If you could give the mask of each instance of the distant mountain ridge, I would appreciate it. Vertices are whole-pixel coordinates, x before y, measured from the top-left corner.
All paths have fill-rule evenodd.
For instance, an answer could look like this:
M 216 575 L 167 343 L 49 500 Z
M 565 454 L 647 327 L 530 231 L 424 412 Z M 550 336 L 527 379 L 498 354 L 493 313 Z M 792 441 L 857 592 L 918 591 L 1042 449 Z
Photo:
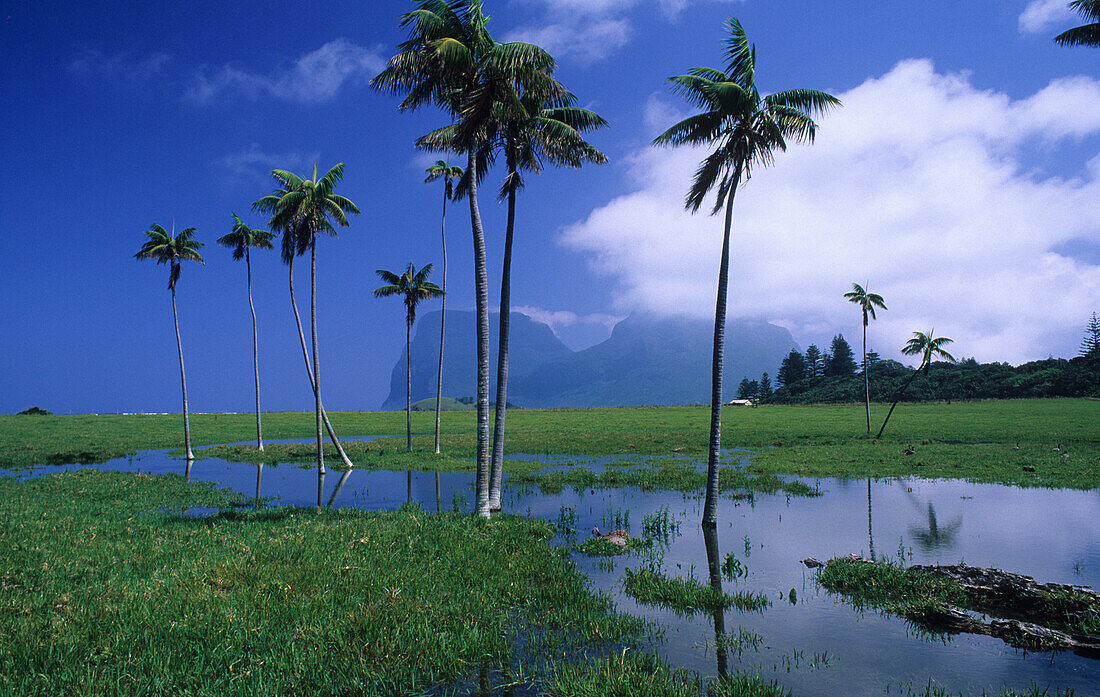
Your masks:
M 609 339 L 576 353 L 564 345 L 545 324 L 513 311 L 511 317 L 508 401 L 529 408 L 709 404 L 713 323 L 704 319 L 631 315 L 615 326 Z M 732 320 L 727 323 L 724 397 L 731 400 L 742 377 L 758 379 L 763 371 L 772 372 L 786 354 L 798 348 L 788 330 L 761 320 Z M 447 311 L 443 396 L 459 398 L 476 395 L 476 329 L 473 312 Z M 422 314 L 413 340 L 412 401 L 435 396 L 438 359 L 440 311 Z M 382 409 L 403 409 L 405 400 L 405 351 L 391 372 L 391 388 Z M 490 398 L 495 395 L 496 350 L 499 325 L 496 313 L 490 316 L 491 377 Z

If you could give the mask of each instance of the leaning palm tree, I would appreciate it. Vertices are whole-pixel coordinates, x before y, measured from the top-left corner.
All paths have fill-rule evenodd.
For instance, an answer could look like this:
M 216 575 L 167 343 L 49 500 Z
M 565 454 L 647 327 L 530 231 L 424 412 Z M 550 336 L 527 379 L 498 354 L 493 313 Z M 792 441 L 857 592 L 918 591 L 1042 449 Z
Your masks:
M 183 354 L 178 323 L 178 316 L 176 302 L 176 284 L 180 275 L 182 261 L 194 261 L 204 265 L 204 261 L 198 250 L 205 245 L 194 239 L 195 228 L 186 228 L 176 235 L 173 230 L 171 234 L 158 224 L 154 223 L 149 230 L 145 231 L 146 241 L 133 257 L 138 260 L 152 259 L 158 264 L 167 264 L 171 267 L 168 287 L 171 292 L 173 316 L 180 366 L 183 406 L 186 459 L 189 464 L 194 458 L 191 443 L 187 394 Z
M 274 233 L 268 230 L 249 228 L 234 211 L 232 231 L 218 239 L 218 243 L 233 250 L 232 257 L 236 262 L 243 258 L 246 262 L 248 298 L 253 324 L 254 372 L 256 401 L 256 418 L 258 450 L 264 451 L 262 436 L 258 363 L 258 343 L 256 315 L 251 290 L 250 248 L 269 249 L 273 248 Z
M 316 433 L 318 474 L 318 507 L 322 506 L 322 487 L 325 471 L 322 446 L 322 416 L 317 329 L 316 256 L 317 239 L 320 234 L 336 235 L 335 223 L 344 227 L 348 226 L 347 214 L 361 212 L 352 201 L 334 192 L 335 186 L 343 179 L 344 163 L 338 163 L 319 179 L 315 165 L 312 179 L 306 180 L 286 170 L 273 170 L 272 174 L 280 188 L 273 194 L 257 202 L 256 209 L 271 213 L 270 228 L 284 231 L 284 255 L 300 256 L 309 250 L 311 259 L 311 282 L 312 384 L 315 399 Z
M 743 27 L 736 18 L 729 18 L 726 27 L 729 35 L 724 44 L 728 64 L 725 71 L 702 67 L 689 69 L 688 74 L 670 78 L 674 89 L 703 111 L 676 124 L 654 140 L 655 145 L 719 146 L 700 165 L 686 199 L 686 208 L 695 213 L 710 191 L 717 186 L 717 195 L 712 215 L 725 208 L 725 219 L 716 304 L 712 364 L 712 392 L 708 476 L 703 516 L 703 525 L 715 525 L 717 521 L 718 473 L 720 446 L 723 366 L 729 259 L 729 248 L 734 198 L 739 184 L 748 179 L 754 166 L 766 166 L 772 162 L 776 150 L 786 150 L 787 140 L 812 142 L 818 126 L 811 117 L 814 112 L 821 113 L 841 103 L 834 96 L 818 91 L 798 88 L 761 97 L 756 84 L 755 65 L 755 47 L 748 42 Z
M 916 367 L 908 380 L 895 394 L 893 402 L 876 438 L 880 438 L 899 400 L 918 374 L 922 373 L 927 374 L 933 359 L 938 358 L 951 363 L 955 363 L 956 359 L 942 347 L 954 342 L 951 338 L 943 337 L 934 337 L 934 330 L 926 334 L 917 330 L 902 349 L 903 355 L 921 355 L 921 363 Z
M 409 30 L 409 39 L 399 46 L 400 53 L 392 58 L 388 67 L 371 81 L 376 88 L 404 96 L 400 110 L 413 110 L 434 102 L 453 118 L 446 137 L 441 139 L 438 132 L 417 140 L 418 147 L 430 150 L 463 153 L 468 157 L 462 185 L 469 200 L 473 241 L 478 361 L 476 515 L 489 518 L 489 348 L 488 285 L 483 228 L 477 194 L 478 186 L 492 160 L 481 156 L 491 138 L 491 124 L 497 105 L 517 101 L 517 81 L 525 88 L 541 88 L 552 80 L 554 61 L 544 49 L 521 42 L 499 43 L 487 32 L 488 17 L 484 14 L 481 0 L 418 0 L 416 9 L 402 16 L 401 25 Z M 432 146 L 432 142 L 447 142 L 446 146 Z
M 442 179 L 444 183 L 441 222 L 442 262 L 442 297 L 439 358 L 438 365 L 436 406 L 435 415 L 435 438 L 434 445 L 436 454 L 440 454 L 440 420 L 442 389 L 446 296 L 447 260 L 445 228 L 446 210 L 447 202 L 455 198 L 454 180 L 462 178 L 464 173 L 460 167 L 448 165 L 444 160 L 438 160 L 435 164 L 427 169 L 425 183 L 429 183 Z
M 1090 23 L 1070 29 L 1056 36 L 1054 40 L 1057 44 L 1072 46 L 1079 45 L 1100 46 L 1100 0 L 1073 0 L 1068 6 L 1087 19 Z
M 398 275 L 386 270 L 376 270 L 377 275 L 387 284 L 372 291 L 375 297 L 387 297 L 397 295 L 403 296 L 406 311 L 407 403 L 406 407 L 407 425 L 407 451 L 412 452 L 411 440 L 411 330 L 415 320 L 417 306 L 421 301 L 436 297 L 444 297 L 444 291 L 434 283 L 427 281 L 434 265 L 428 264 L 419 270 L 410 262 L 404 274 Z
M 869 383 L 867 353 L 867 330 L 869 318 L 876 319 L 875 308 L 887 309 L 881 296 L 877 294 L 868 292 L 865 288 L 858 284 L 852 283 L 852 290 L 843 296 L 851 302 L 859 305 L 862 311 L 863 329 L 863 356 L 862 369 L 865 381 L 865 400 L 867 433 L 870 434 L 869 391 Z

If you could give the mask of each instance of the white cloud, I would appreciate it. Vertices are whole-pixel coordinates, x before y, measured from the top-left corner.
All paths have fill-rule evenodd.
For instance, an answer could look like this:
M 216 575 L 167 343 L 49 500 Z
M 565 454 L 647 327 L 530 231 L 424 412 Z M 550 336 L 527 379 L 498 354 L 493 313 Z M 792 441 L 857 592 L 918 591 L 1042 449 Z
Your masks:
M 821 327 L 858 332 L 855 310 L 840 297 L 856 281 L 885 296 L 889 308 L 872 327 L 870 343 L 891 358 L 913 330 L 930 330 L 955 338 L 956 355 L 1014 362 L 1073 352 L 1082 324 L 1100 297 L 1100 267 L 1051 250 L 1073 239 L 1100 242 L 1100 155 L 1076 179 L 1038 178 L 1026 155 L 1035 143 L 1051 144 L 1100 133 L 1100 82 L 1085 77 L 1060 79 L 1030 97 L 1015 101 L 1000 93 L 975 89 L 965 74 L 937 74 L 928 60 L 909 60 L 839 96 L 846 106 L 825 118 L 813 147 L 793 146 L 770 169 L 758 170 L 738 194 L 732 232 L 730 310 L 734 316 L 762 316 L 790 327 L 801 344 L 822 340 Z M 614 199 L 565 231 L 563 240 L 567 247 L 591 253 L 591 267 L 617 279 L 616 309 L 709 315 L 714 291 L 721 240 L 722 216 L 687 215 L 682 200 L 703 152 L 647 148 L 629 162 L 638 191 Z
M 168 54 L 156 52 L 144 57 L 136 57 L 128 52 L 122 52 L 111 55 L 107 55 L 97 50 L 92 49 L 84 51 L 81 56 L 69 63 L 67 69 L 70 74 L 86 79 L 91 78 L 102 80 L 128 87 L 140 87 L 155 79 L 161 78 L 172 59 Z
M 1025 8 L 1019 17 L 1019 29 L 1021 33 L 1042 33 L 1052 26 L 1071 17 L 1073 12 L 1069 9 L 1069 0 L 1032 0 Z
M 579 315 L 571 311 L 557 310 L 549 310 L 533 306 L 513 306 L 513 311 L 526 315 L 534 320 L 549 325 L 555 332 L 562 328 L 582 324 L 600 325 L 610 329 L 625 317 L 623 315 L 614 315 L 602 313 L 595 313 L 584 315 Z
M 636 8 L 645 11 L 655 4 L 669 21 L 675 21 L 678 16 L 693 0 L 524 0 L 524 6 L 541 5 L 544 9 L 544 17 L 537 23 L 518 27 L 504 36 L 504 41 L 524 41 L 541 46 L 560 59 L 573 59 L 583 63 L 591 63 L 607 57 L 628 43 L 633 33 L 633 25 L 627 15 Z M 705 0 L 709 2 L 739 2 L 744 0 Z
M 253 143 L 237 152 L 228 154 L 214 161 L 213 164 L 224 172 L 230 182 L 235 184 L 245 182 L 249 183 L 270 182 L 270 172 L 274 169 L 287 169 L 294 171 L 307 168 L 319 158 L 319 152 L 269 154 L 264 152 L 257 143 Z
M 199 72 L 187 90 L 188 97 L 199 102 L 207 102 L 226 94 L 238 94 L 253 100 L 266 97 L 295 102 L 314 103 L 329 101 L 346 85 L 365 84 L 386 66 L 387 61 L 378 50 L 369 50 L 341 38 L 328 42 L 316 50 L 299 57 L 292 65 L 283 70 L 269 73 L 254 72 L 231 65 L 214 70 L 208 69 Z

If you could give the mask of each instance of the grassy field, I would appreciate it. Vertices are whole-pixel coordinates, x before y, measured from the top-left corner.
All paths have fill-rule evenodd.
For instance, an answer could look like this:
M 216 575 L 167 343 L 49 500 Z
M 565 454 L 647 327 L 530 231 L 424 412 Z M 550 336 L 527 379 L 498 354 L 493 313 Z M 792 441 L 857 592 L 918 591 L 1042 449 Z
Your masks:
M 1025 485 L 1088 488 L 1100 487 L 1100 400 L 1053 399 L 914 404 L 899 405 L 882 440 L 866 438 L 862 405 L 730 407 L 724 410 L 723 446 L 756 450 L 751 468 L 756 473 L 799 474 L 809 476 L 902 476 L 947 477 Z M 641 407 L 612 409 L 513 410 L 509 413 L 507 447 L 509 452 L 571 454 L 705 455 L 709 411 L 703 407 Z M 104 416 L 0 416 L 0 467 L 19 467 L 48 462 L 94 462 L 138 450 L 179 446 L 182 437 L 180 416 Z M 431 436 L 417 437 L 419 469 L 466 468 L 454 459 L 473 457 L 475 418 L 472 412 L 447 412 L 442 415 L 444 451 L 452 457 L 439 460 L 422 451 L 430 449 Z M 254 418 L 251 414 L 217 415 L 192 415 L 193 438 L 197 446 L 246 440 L 254 436 Z M 330 417 L 341 436 L 404 433 L 404 412 L 333 412 Z M 273 413 L 264 416 L 266 439 L 309 438 L 314 421 L 311 413 Z M 413 413 L 414 432 L 426 434 L 434 429 L 434 413 Z M 272 451 L 285 460 L 308 457 L 308 447 Z M 887 405 L 873 405 L 872 420 L 884 417 Z M 361 456 L 371 450 L 368 446 L 349 446 Z M 386 447 L 394 458 L 400 447 L 395 441 Z M 240 459 L 248 459 L 247 448 L 241 448 Z M 915 454 L 903 454 L 909 443 Z

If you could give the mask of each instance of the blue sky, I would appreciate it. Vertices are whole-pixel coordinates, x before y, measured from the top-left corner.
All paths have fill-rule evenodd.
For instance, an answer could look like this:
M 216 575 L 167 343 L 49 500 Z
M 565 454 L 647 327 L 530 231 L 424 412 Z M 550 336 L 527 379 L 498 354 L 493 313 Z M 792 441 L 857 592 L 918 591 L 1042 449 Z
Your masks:
M 663 82 L 693 65 L 720 65 L 723 20 L 738 15 L 758 50 L 758 79 L 764 91 L 811 86 L 841 96 L 846 107 L 825 118 L 814 147 L 793 147 L 741 189 L 735 214 L 730 314 L 764 318 L 790 328 L 799 344 L 825 344 L 839 330 L 856 339 L 859 318 L 840 296 L 856 280 L 883 294 L 890 308 L 871 329 L 871 345 L 891 358 L 912 330 L 931 328 L 956 339 L 956 355 L 1014 362 L 1075 354 L 1086 319 L 1100 304 L 1100 84 L 1096 49 L 1057 47 L 1050 37 L 1077 22 L 1061 1 L 997 0 L 913 3 L 677 0 L 488 0 L 495 37 L 537 41 L 559 58 L 558 78 L 612 125 L 590 139 L 611 158 L 608 166 L 546 173 L 530 181 L 519 201 L 512 306 L 549 322 L 566 342 L 578 348 L 604 338 L 615 320 L 635 311 L 705 315 L 711 312 L 721 221 L 682 212 L 682 196 L 701 153 L 651 149 L 648 141 L 688 111 Z M 436 159 L 413 150 L 414 138 L 446 120 L 436 109 L 400 115 L 395 100 L 366 86 L 404 38 L 397 20 L 412 2 L 326 2 L 315 12 L 275 3 L 18 3 L 0 12 L 5 40 L 1 154 L 10 176 L 0 230 L 0 357 L 0 413 L 38 404 L 57 412 L 178 411 L 178 378 L 166 269 L 131 259 L 150 223 L 197 227 L 208 264 L 184 268 L 178 303 L 194 411 L 248 410 L 251 403 L 251 350 L 243 267 L 213 242 L 269 188 L 272 167 L 300 171 L 346 162 L 343 190 L 364 212 L 318 249 L 322 387 L 330 409 L 375 409 L 385 397 L 390 370 L 404 348 L 402 304 L 372 298 L 376 269 L 440 261 L 438 227 L 439 189 L 422 183 L 424 166 Z M 265 409 L 310 408 L 281 262 L 269 253 L 253 260 Z M 458 205 L 448 219 L 450 308 L 473 309 L 469 215 Z M 497 294 L 504 221 L 502 207 L 484 199 L 492 294 Z M 302 266 L 297 277 L 303 304 L 309 277 Z

